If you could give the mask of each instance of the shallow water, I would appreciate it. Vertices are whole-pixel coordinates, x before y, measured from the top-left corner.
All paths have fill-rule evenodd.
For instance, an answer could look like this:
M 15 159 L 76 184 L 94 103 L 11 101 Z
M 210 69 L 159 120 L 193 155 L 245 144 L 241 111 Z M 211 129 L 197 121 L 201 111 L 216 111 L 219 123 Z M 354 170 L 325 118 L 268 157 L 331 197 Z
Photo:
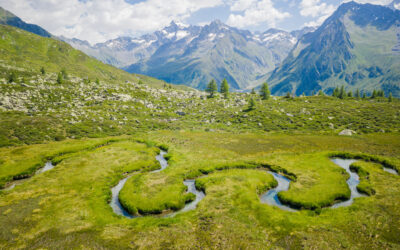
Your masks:
M 296 211 L 296 210 L 288 206 L 282 204 L 280 201 L 278 197 L 278 193 L 282 191 L 287 191 L 289 188 L 290 184 L 290 180 L 287 178 L 281 175 L 274 172 L 268 171 L 268 173 L 272 174 L 275 179 L 278 183 L 278 186 L 274 188 L 269 190 L 264 194 L 260 197 L 261 202 L 267 204 L 278 207 L 284 210 L 293 212 Z
M 50 170 L 54 168 L 55 167 L 52 163 L 51 161 L 50 161 L 46 163 L 44 167 L 36 171 L 36 174 L 39 174 Z
M 119 197 L 120 190 L 122 189 L 126 182 L 130 177 L 130 176 L 121 180 L 116 186 L 111 189 L 112 193 L 112 198 L 110 204 L 114 212 L 115 213 L 122 216 L 129 218 L 134 218 L 134 216 L 128 213 L 123 207 L 120 202 L 118 197 Z
M 292 212 L 296 212 L 297 210 L 281 203 L 278 197 L 278 193 L 282 191 L 286 191 L 289 189 L 291 180 L 275 172 L 268 171 L 268 173 L 272 174 L 275 179 L 278 183 L 277 187 L 269 190 L 260 197 L 261 202 L 269 205 L 278 207 L 283 210 Z M 329 208 L 334 208 L 350 206 L 354 202 L 354 198 L 366 196 L 358 192 L 357 187 L 360 181 L 357 173 L 350 171 L 350 165 L 356 161 L 351 159 L 343 159 L 335 158 L 331 159 L 334 163 L 348 172 L 350 176 L 348 180 L 346 181 L 350 189 L 351 193 L 350 199 L 342 202 L 337 203 Z M 164 217 L 172 217 L 180 213 L 196 209 L 198 203 L 205 197 L 205 193 L 196 189 L 195 184 L 195 180 L 185 180 L 184 184 L 188 189 L 187 193 L 192 193 L 196 196 L 195 200 L 185 205 L 185 207 L 178 211 L 164 215 Z M 121 205 L 118 198 L 119 193 L 130 176 L 128 176 L 119 182 L 118 185 L 112 188 L 112 200 L 110 204 L 115 213 L 130 218 L 138 217 L 129 214 Z M 162 168 L 151 172 L 152 173 L 163 171 L 168 165 L 168 163 L 164 156 L 167 152 L 162 151 L 155 157 L 160 163 L 161 167 Z M 395 174 L 397 174 L 396 170 L 384 168 L 385 171 Z
M 160 163 L 161 167 L 162 168 L 153 171 L 150 173 L 154 173 L 159 172 L 163 170 L 168 166 L 168 162 L 167 161 L 164 157 L 167 153 L 166 151 L 161 150 L 159 155 L 156 156 L 156 160 Z
M 197 190 L 195 186 L 195 180 L 185 180 L 184 183 L 186 187 L 187 185 L 188 191 L 186 192 L 194 194 L 196 196 L 195 200 L 191 202 L 186 204 L 185 207 L 178 211 L 171 214 L 166 215 L 166 217 L 172 217 L 180 213 L 188 211 L 193 210 L 196 208 L 198 203 L 205 197 L 205 193 L 202 191 Z
M 393 169 L 389 168 L 383 167 L 383 170 L 387 172 L 395 175 L 399 175 L 397 171 Z
M 353 172 L 350 171 L 350 165 L 355 162 L 357 161 L 355 160 L 349 159 L 345 159 L 333 158 L 335 159 L 331 159 L 335 164 L 341 167 L 346 170 L 347 173 L 349 173 L 350 177 L 347 181 L 347 183 L 351 191 L 351 195 L 350 199 L 342 202 L 337 203 L 330 207 L 333 208 L 344 207 L 349 206 L 353 203 L 355 198 L 364 196 L 366 196 L 357 191 L 357 186 L 360 181 L 359 182 L 359 177 L 357 173 Z
M 282 175 L 269 171 L 273 176 L 278 182 L 278 186 L 275 188 L 269 190 L 264 194 L 260 197 L 261 202 L 264 203 L 281 208 L 281 209 L 292 212 L 296 210 L 288 206 L 282 204 L 278 197 L 278 193 L 282 191 L 288 191 L 290 184 L 290 180 Z M 350 165 L 357 160 L 352 160 L 335 158 L 331 159 L 335 164 L 345 169 L 349 173 L 350 177 L 347 181 L 348 186 L 349 186 L 351 193 L 350 199 L 345 201 L 334 204 L 329 208 L 334 208 L 350 206 L 354 202 L 354 198 L 366 196 L 358 192 L 357 185 L 360 183 L 358 174 L 350 171 Z
M 112 197 L 110 205 L 115 213 L 122 216 L 129 218 L 135 218 L 140 216 L 134 216 L 130 214 L 124 209 L 119 200 L 119 194 L 126 182 L 131 176 L 128 176 L 120 181 L 116 186 L 111 189 L 112 193 Z M 188 189 L 188 193 L 192 193 L 196 196 L 195 200 L 191 202 L 186 204 L 184 208 L 176 212 L 166 214 L 165 217 L 172 217 L 179 213 L 195 209 L 198 203 L 205 197 L 205 193 L 196 189 L 195 184 L 195 180 L 184 180 L 184 184 Z M 167 152 L 161 150 L 159 155 L 156 156 L 157 162 L 158 160 L 162 168 L 149 172 L 152 173 L 156 173 L 161 171 L 165 169 L 168 165 L 168 163 L 164 156 Z
M 41 168 L 35 172 L 35 174 L 39 174 L 50 170 L 54 168 L 55 167 L 50 160 L 49 162 L 47 162 L 43 168 Z M 31 177 L 23 179 L 12 181 L 11 185 L 3 189 L 6 190 L 11 190 L 15 188 L 16 186 L 20 185 L 28 179 L 30 178 Z

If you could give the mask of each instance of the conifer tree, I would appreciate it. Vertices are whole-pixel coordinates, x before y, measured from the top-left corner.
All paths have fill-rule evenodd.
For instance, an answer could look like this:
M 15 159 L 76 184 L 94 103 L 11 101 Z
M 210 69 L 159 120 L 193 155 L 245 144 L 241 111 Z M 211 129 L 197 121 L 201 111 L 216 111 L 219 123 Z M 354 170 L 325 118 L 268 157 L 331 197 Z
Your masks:
M 44 67 L 42 66 L 40 70 L 41 74 L 44 75 L 45 75 L 46 72 Z
M 63 82 L 63 76 L 62 72 L 59 72 L 57 76 L 57 82 L 58 84 L 62 84 Z
M 355 96 L 358 100 L 360 97 L 360 93 L 359 89 L 357 89 L 355 95 Z
M 255 89 L 253 87 L 251 93 L 252 95 L 256 94 Z
M 68 75 L 66 70 L 64 67 L 61 71 L 61 72 L 63 79 L 68 79 Z
M 261 86 L 260 94 L 263 100 L 268 100 L 270 96 L 270 91 L 267 83 L 265 83 L 267 82 L 263 83 L 262 88 Z
M 220 87 L 220 93 L 223 94 L 225 99 L 227 99 L 229 96 L 229 86 L 226 79 L 223 79 L 223 80 Z
M 209 96 L 207 97 L 212 98 L 213 98 L 215 94 L 217 91 L 217 85 L 214 79 L 212 79 L 207 86 L 206 91 L 208 94 L 209 92 Z
M 393 100 L 392 93 L 391 92 L 389 93 L 388 102 L 392 102 Z
M 344 87 L 343 85 L 340 89 L 340 91 L 338 97 L 338 98 L 343 99 L 345 96 L 345 92 Z
M 364 91 L 363 94 L 362 99 L 366 99 L 366 93 Z
M 347 96 L 350 97 L 352 97 L 353 93 L 350 91 L 349 91 Z
M 256 104 L 253 98 L 252 97 L 249 101 L 249 105 L 248 110 L 254 110 L 256 105 Z
M 377 92 L 374 88 L 372 95 L 371 94 L 371 99 L 373 99 L 377 97 Z
M 339 89 L 340 88 L 336 87 L 333 92 L 332 95 L 334 97 L 338 97 L 339 95 Z

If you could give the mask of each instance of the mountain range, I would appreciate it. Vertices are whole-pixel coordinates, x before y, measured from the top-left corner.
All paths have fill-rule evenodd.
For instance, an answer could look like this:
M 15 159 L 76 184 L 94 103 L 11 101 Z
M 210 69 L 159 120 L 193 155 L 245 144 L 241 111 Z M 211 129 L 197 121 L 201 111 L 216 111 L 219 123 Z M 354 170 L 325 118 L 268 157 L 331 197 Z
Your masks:
M 353 2 L 344 3 L 318 28 L 307 27 L 301 30 L 291 32 L 275 29 L 270 29 L 262 33 L 256 33 L 231 27 L 218 20 L 204 26 L 186 25 L 174 22 L 161 30 L 135 38 L 123 37 L 92 45 L 86 41 L 61 37 L 57 37 L 89 55 L 106 63 L 133 73 L 140 73 L 161 79 L 167 82 L 184 85 L 203 90 L 212 78 L 220 82 L 226 77 L 233 91 L 246 91 L 268 80 L 273 94 L 282 95 L 288 92 L 298 95 L 303 93 L 308 94 L 321 90 L 329 94 L 335 87 L 344 85 L 348 91 L 358 89 L 369 93 L 376 89 L 383 89 L 386 93 L 391 92 L 396 96 L 400 96 L 400 10 L 400 0 L 396 0 L 387 6 L 364 4 Z M 28 24 L 8 11 L 0 9 L 0 23 L 15 26 L 45 37 L 53 37 L 50 33 L 36 25 Z
M 206 85 L 212 78 L 220 82 L 226 77 L 232 89 L 237 90 L 248 89 L 257 85 L 266 78 L 266 73 L 270 72 L 285 59 L 301 35 L 314 29 L 308 27 L 302 30 L 290 33 L 282 30 L 270 29 L 263 33 L 254 34 L 249 31 L 233 28 L 217 20 L 202 27 L 172 22 L 166 27 L 159 31 L 136 38 L 122 37 L 91 46 L 88 42 L 75 39 L 60 38 L 69 43 L 74 47 L 102 61 L 124 69 L 129 72 L 149 75 L 176 84 L 182 84 L 201 89 L 205 89 Z
M 303 93 L 310 94 L 314 91 L 322 90 L 330 94 L 335 87 L 342 85 L 349 90 L 360 89 L 370 93 L 375 89 L 383 89 L 386 93 L 391 92 L 397 96 L 400 96 L 400 11 L 378 5 L 364 4 L 359 4 L 355 2 L 350 2 L 341 5 L 334 14 L 325 21 L 317 30 L 302 37 L 281 65 L 274 70 L 268 80 L 272 87 L 272 92 L 279 95 L 288 92 L 299 95 Z

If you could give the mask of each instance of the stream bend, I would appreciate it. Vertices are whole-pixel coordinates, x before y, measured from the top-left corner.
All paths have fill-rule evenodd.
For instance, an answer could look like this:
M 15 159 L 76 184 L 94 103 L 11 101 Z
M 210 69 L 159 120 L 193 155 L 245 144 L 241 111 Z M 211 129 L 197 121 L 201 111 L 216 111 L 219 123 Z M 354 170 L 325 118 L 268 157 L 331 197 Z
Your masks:
M 290 184 L 290 180 L 284 176 L 275 172 L 268 171 L 275 179 L 279 183 L 276 187 L 269 190 L 260 196 L 260 201 L 263 203 L 278 207 L 283 210 L 291 212 L 300 211 L 284 204 L 279 200 L 278 193 L 280 192 L 289 190 Z M 346 170 L 350 177 L 347 181 L 346 181 L 351 192 L 350 199 L 336 203 L 328 208 L 336 208 L 349 206 L 353 203 L 355 198 L 366 196 L 357 190 L 357 185 L 360 183 L 358 174 L 354 172 L 350 171 L 350 165 L 358 160 L 350 159 L 332 158 L 331 161 L 340 167 Z M 178 211 L 166 214 L 164 217 L 172 217 L 179 213 L 180 213 L 195 209 L 197 205 L 205 196 L 204 192 L 196 189 L 195 184 L 195 179 L 191 180 L 186 180 L 182 183 L 187 187 L 187 192 L 195 195 L 195 200 L 186 204 L 183 208 Z M 131 176 L 128 176 L 120 181 L 116 186 L 112 188 L 112 198 L 110 205 L 116 214 L 129 218 L 135 218 L 141 216 L 133 216 L 126 211 L 121 204 L 118 197 L 121 190 L 126 182 Z M 150 172 L 151 173 L 159 172 L 165 169 L 168 165 L 168 163 L 164 156 L 167 152 L 161 150 L 159 155 L 156 156 L 157 161 L 159 161 L 161 168 L 157 170 Z M 384 168 L 384 171 L 394 174 L 398 174 L 395 170 Z
M 188 203 L 181 209 L 178 211 L 166 214 L 164 217 L 172 217 L 179 213 L 194 210 L 199 202 L 205 197 L 205 193 L 196 189 L 195 184 L 195 180 L 186 180 L 182 183 L 187 187 L 187 192 L 195 195 L 195 200 Z M 130 175 L 119 182 L 116 186 L 111 189 L 112 193 L 112 198 L 110 204 L 114 212 L 119 215 L 123 216 L 127 218 L 136 218 L 142 216 L 135 216 L 130 214 L 122 205 L 119 200 L 119 194 L 126 182 L 132 175 Z M 160 149 L 160 153 L 156 156 L 156 160 L 161 164 L 161 168 L 150 172 L 151 173 L 156 173 L 162 171 L 167 167 L 168 167 L 168 163 L 164 156 L 167 152 Z

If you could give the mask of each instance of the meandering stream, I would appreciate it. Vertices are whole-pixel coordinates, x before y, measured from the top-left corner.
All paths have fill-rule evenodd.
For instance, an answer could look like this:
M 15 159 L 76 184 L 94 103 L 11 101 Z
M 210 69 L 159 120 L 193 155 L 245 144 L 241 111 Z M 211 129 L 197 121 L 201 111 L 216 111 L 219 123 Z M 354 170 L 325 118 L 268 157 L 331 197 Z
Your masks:
M 185 204 L 184 208 L 178 211 L 170 213 L 164 215 L 164 217 L 172 217 L 179 213 L 184 212 L 195 209 L 198 203 L 205 197 L 205 193 L 196 189 L 195 184 L 195 180 L 184 180 L 184 184 L 188 189 L 187 193 L 192 193 L 196 196 L 195 200 L 189 203 Z M 135 218 L 140 216 L 134 216 L 128 213 L 123 207 L 119 201 L 119 194 L 126 182 L 131 176 L 128 176 L 120 181 L 116 186 L 111 189 L 112 193 L 112 198 L 110 204 L 115 214 L 121 215 L 128 218 Z M 165 169 L 168 165 L 168 163 L 164 156 L 168 152 L 161 150 L 159 155 L 156 156 L 157 161 L 161 164 L 161 168 L 150 172 L 150 173 L 154 173 L 159 172 Z
M 359 177 L 357 173 L 350 171 L 350 165 L 356 161 L 351 159 L 343 159 L 335 158 L 331 159 L 335 164 L 342 168 L 346 170 L 346 171 L 350 176 L 347 182 L 351 192 L 351 196 L 348 200 L 336 203 L 329 208 L 334 208 L 350 206 L 354 201 L 355 198 L 364 196 L 366 196 L 362 194 L 357 190 L 357 186 L 359 183 Z M 278 207 L 284 210 L 293 212 L 298 211 L 290 207 L 282 204 L 279 199 L 278 194 L 281 191 L 288 191 L 290 184 L 290 180 L 283 176 L 274 172 L 270 172 L 274 177 L 278 183 L 278 187 L 268 190 L 265 194 L 260 197 L 261 202 L 274 206 Z
M 38 169 L 35 173 L 35 175 L 43 173 L 52 169 L 55 167 L 52 163 L 51 161 L 47 161 L 43 168 Z M 29 178 L 23 178 L 25 179 L 16 180 L 11 182 L 4 190 L 12 190 L 12 189 L 26 181 Z
M 335 164 L 341 167 L 346 170 L 346 171 L 350 176 L 350 177 L 347 181 L 347 183 L 351 191 L 351 194 L 350 199 L 342 202 L 337 203 L 330 207 L 333 208 L 344 207 L 349 206 L 353 203 L 355 198 L 364 196 L 366 196 L 362 194 L 357 190 L 357 186 L 359 183 L 359 177 L 357 173 L 351 171 L 349 166 L 353 163 L 357 161 L 358 160 L 348 159 L 344 159 L 335 158 L 331 159 Z
M 268 173 L 272 174 L 275 179 L 278 183 L 276 187 L 269 190 L 264 194 L 260 196 L 260 201 L 263 203 L 278 207 L 283 210 L 292 212 L 296 212 L 297 210 L 281 203 L 278 196 L 278 192 L 289 190 L 291 180 L 282 175 L 268 170 Z M 348 180 L 346 181 L 351 192 L 350 199 L 333 204 L 330 208 L 334 208 L 350 206 L 354 201 L 355 198 L 366 196 L 357 191 L 357 186 L 359 183 L 359 177 L 357 173 L 350 171 L 350 165 L 358 160 L 348 159 L 333 158 L 332 161 L 338 166 L 346 170 L 346 171 L 350 176 Z M 172 217 L 179 213 L 185 212 L 190 210 L 194 210 L 199 202 L 205 197 L 205 193 L 196 189 L 195 184 L 195 180 L 185 180 L 183 184 L 189 188 L 187 192 L 192 193 L 196 196 L 195 200 L 185 205 L 185 207 L 178 211 L 170 213 L 164 215 L 164 217 Z M 116 186 L 112 188 L 112 198 L 110 205 L 115 213 L 129 218 L 134 218 L 138 217 L 130 214 L 123 208 L 119 201 L 118 196 L 120 191 L 126 182 L 131 176 L 128 176 L 120 181 Z M 155 157 L 159 161 L 161 168 L 150 173 L 160 172 L 168 166 L 168 163 L 164 156 L 166 152 L 161 150 L 159 155 Z M 384 171 L 398 175 L 397 171 L 389 168 L 383 168 Z
M 278 183 L 277 187 L 274 188 L 269 190 L 264 194 L 260 197 L 261 202 L 267 204 L 278 207 L 284 210 L 293 212 L 298 211 L 294 209 L 281 203 L 278 197 L 278 193 L 282 191 L 286 191 L 289 189 L 290 181 L 289 179 L 279 174 L 274 172 L 268 171 L 268 173 L 272 174 L 275 179 Z

